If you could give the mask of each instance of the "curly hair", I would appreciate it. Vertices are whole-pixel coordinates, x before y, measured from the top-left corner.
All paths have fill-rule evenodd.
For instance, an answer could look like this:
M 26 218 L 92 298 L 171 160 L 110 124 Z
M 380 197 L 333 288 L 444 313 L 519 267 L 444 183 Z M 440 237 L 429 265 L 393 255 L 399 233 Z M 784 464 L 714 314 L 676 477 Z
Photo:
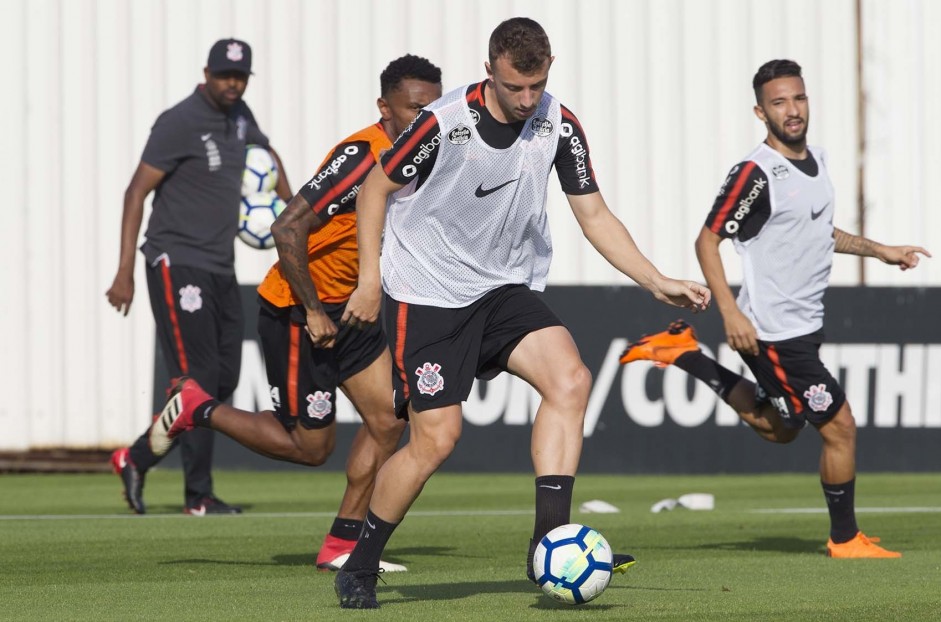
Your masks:
M 759 68 L 753 78 L 753 87 L 757 103 L 761 104 L 761 95 L 763 85 L 772 80 L 783 77 L 802 77 L 802 70 L 799 64 L 791 60 L 781 59 L 767 61 Z
M 440 68 L 433 64 L 426 58 L 410 54 L 407 54 L 390 62 L 380 75 L 380 93 L 383 98 L 398 88 L 404 79 L 414 79 L 440 85 L 442 73 Z
M 498 57 L 506 56 L 513 68 L 525 75 L 531 74 L 541 67 L 551 56 L 551 47 L 548 36 L 540 24 L 530 18 L 516 17 L 507 20 L 498 25 L 491 35 L 489 42 L 489 61 L 492 67 Z

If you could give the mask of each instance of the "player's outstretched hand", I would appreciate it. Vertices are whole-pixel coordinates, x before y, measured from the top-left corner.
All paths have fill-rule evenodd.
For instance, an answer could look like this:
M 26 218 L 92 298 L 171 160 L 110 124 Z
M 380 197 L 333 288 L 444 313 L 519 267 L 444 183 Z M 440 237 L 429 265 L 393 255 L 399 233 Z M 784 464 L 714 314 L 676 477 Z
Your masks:
M 691 281 L 663 278 L 652 291 L 655 297 L 662 302 L 675 306 L 690 309 L 694 312 L 706 310 L 711 302 L 711 291 L 704 285 Z
M 929 251 L 919 246 L 904 245 L 902 246 L 883 246 L 877 256 L 882 261 L 890 265 L 898 265 L 902 271 L 914 268 L 918 265 L 920 259 L 918 255 L 920 254 L 930 258 L 932 256 Z

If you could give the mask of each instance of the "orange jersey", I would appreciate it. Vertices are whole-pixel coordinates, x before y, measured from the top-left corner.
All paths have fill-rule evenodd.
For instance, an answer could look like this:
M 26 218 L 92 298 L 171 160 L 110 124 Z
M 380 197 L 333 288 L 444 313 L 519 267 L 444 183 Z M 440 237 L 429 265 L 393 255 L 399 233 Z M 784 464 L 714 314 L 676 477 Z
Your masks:
M 361 185 L 383 151 L 391 147 L 391 141 L 379 122 L 352 135 L 337 145 L 322 163 L 316 174 L 299 191 L 323 224 L 308 236 L 309 272 L 323 303 L 342 303 L 348 299 L 358 282 L 358 260 L 356 214 L 356 201 Z M 299 304 L 282 272 L 279 262 L 274 264 L 258 288 L 259 295 L 280 308 Z

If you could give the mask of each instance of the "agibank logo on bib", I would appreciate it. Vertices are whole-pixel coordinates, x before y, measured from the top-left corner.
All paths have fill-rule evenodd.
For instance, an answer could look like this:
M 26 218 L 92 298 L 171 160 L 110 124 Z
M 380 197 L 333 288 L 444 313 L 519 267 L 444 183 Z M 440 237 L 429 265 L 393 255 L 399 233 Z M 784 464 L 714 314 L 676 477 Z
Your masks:
M 423 394 L 432 396 L 444 388 L 444 378 L 439 374 L 441 367 L 438 363 L 432 364 L 427 362 L 421 367 L 416 369 L 415 373 L 419 378 L 417 385 L 418 391 Z

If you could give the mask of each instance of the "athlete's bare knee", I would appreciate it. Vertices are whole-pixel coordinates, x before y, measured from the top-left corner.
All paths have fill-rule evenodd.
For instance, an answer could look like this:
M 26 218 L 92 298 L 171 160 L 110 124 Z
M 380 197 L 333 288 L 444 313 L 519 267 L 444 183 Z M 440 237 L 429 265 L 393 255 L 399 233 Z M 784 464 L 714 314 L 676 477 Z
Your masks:
M 848 444 L 855 443 L 857 432 L 856 423 L 848 403 L 845 403 L 831 419 L 824 423 L 817 426 L 825 443 L 834 444 Z
M 406 423 L 403 419 L 398 419 L 390 412 L 384 412 L 381 416 L 377 416 L 370 419 L 368 423 L 368 429 L 370 434 L 377 444 L 381 446 L 397 445 L 404 431 Z
M 579 411 L 583 411 L 587 405 L 591 390 L 592 378 L 590 370 L 579 360 L 576 364 L 570 365 L 556 373 L 545 387 L 537 387 L 548 402 Z
M 323 465 L 332 454 L 335 446 L 335 438 L 332 434 L 324 438 L 322 436 L 323 430 L 310 430 L 302 434 L 293 438 L 295 459 L 293 461 L 307 466 L 316 467 Z
M 410 449 L 419 461 L 428 465 L 433 465 L 435 469 L 450 456 L 457 444 L 460 436 L 448 431 L 437 430 L 429 434 L 413 435 L 409 442 Z

